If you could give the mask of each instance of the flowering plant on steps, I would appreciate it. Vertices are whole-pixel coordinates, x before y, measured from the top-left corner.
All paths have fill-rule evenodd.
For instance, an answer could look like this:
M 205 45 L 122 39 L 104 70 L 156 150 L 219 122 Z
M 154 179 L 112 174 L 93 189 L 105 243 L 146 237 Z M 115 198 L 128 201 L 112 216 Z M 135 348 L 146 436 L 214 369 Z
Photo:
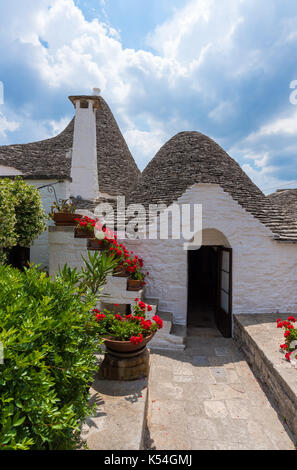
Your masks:
M 277 327 L 285 330 L 284 333 L 285 343 L 280 345 L 281 350 L 285 352 L 285 357 L 295 368 L 297 365 L 297 330 L 294 326 L 297 320 L 294 316 L 289 316 L 287 320 L 282 321 L 281 318 L 277 319 Z
M 87 234 L 85 235 L 94 236 L 94 229 L 97 222 L 97 219 L 92 219 L 86 216 L 82 216 L 84 217 L 74 219 L 77 223 L 76 230 L 79 234 L 80 231 L 81 233 L 85 232 Z
M 142 344 L 145 340 L 147 338 L 151 336 L 159 329 L 163 328 L 163 321 L 157 314 L 151 320 L 146 318 L 146 312 L 152 311 L 152 307 L 150 305 L 146 304 L 138 299 L 135 299 L 136 303 L 132 308 L 132 313 L 127 315 L 114 314 L 107 310 L 100 311 L 97 309 L 92 310 L 98 323 L 98 332 L 103 339 L 107 338 L 117 341 L 129 342 L 133 344 Z

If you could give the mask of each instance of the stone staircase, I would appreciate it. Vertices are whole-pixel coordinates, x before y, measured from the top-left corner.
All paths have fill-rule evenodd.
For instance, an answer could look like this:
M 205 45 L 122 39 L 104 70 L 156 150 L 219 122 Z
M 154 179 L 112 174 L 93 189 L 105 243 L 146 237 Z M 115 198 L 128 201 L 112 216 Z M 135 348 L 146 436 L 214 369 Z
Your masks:
M 163 322 L 163 328 L 157 332 L 153 340 L 149 344 L 149 348 L 152 350 L 156 349 L 161 350 L 185 350 L 186 334 L 186 326 L 176 325 L 173 324 L 173 317 L 172 313 L 159 311 L 158 306 L 159 302 L 158 299 L 150 298 L 146 298 L 142 300 L 148 304 L 152 306 L 152 310 L 147 317 L 152 318 L 155 314 L 159 315 Z

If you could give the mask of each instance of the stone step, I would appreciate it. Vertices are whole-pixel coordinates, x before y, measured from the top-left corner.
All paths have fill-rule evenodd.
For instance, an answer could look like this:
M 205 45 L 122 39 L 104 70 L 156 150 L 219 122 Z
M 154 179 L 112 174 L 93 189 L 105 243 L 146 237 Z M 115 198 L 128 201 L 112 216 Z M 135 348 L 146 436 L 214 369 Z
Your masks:
M 155 305 L 157 308 L 158 311 L 159 302 L 159 299 L 155 298 L 150 298 L 146 297 L 142 300 L 147 304 L 151 305 Z
M 169 312 L 165 312 L 159 311 L 158 314 L 163 321 L 163 328 L 157 332 L 154 338 L 150 343 L 150 350 L 165 350 L 185 350 L 185 340 L 186 336 L 183 334 L 186 330 L 182 327 L 178 329 L 178 325 L 173 325 L 173 314 Z

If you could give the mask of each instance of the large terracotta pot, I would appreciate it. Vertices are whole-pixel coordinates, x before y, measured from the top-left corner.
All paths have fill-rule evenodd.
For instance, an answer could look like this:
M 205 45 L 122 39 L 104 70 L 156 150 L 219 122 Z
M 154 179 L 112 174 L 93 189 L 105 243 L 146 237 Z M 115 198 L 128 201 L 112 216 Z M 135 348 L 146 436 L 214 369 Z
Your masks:
M 76 223 L 75 219 L 83 217 L 81 216 L 83 215 L 69 213 L 55 212 L 53 218 L 56 226 L 73 226 L 77 225 L 77 221 Z
M 113 351 L 121 353 L 132 353 L 140 350 L 145 348 L 148 342 L 154 337 L 155 333 L 155 332 L 149 336 L 144 338 L 141 344 L 133 344 L 129 342 L 131 341 L 117 341 L 107 337 L 108 338 L 103 338 L 106 348 L 112 352 Z
M 75 238 L 94 238 L 94 230 L 91 232 L 88 230 L 81 228 L 76 228 L 75 231 Z
M 127 290 L 130 291 L 138 291 L 142 289 L 143 285 L 143 281 L 139 280 L 136 280 L 128 279 L 128 286 Z

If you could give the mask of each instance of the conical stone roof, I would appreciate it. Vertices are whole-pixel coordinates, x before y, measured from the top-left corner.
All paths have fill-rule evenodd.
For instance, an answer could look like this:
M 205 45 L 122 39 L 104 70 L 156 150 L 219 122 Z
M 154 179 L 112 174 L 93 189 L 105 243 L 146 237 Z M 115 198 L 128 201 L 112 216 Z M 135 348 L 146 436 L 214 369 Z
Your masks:
M 297 220 L 297 189 L 282 189 L 284 190 L 279 190 L 267 196 L 269 200 L 278 205 L 283 212 L 296 220 Z
M 218 144 L 208 137 L 198 132 L 181 132 L 169 140 L 157 153 L 145 169 L 129 197 L 130 202 L 142 203 L 146 206 L 153 204 L 164 203 L 168 206 L 178 199 L 188 188 L 197 183 L 207 183 L 218 184 L 238 202 L 242 207 L 267 226 L 274 232 L 275 238 L 297 241 L 297 226 L 295 222 L 280 211 L 279 207 L 273 204 L 251 180 L 244 172 L 236 161 L 231 158 Z
M 99 188 L 101 192 L 113 195 L 126 194 L 130 191 L 131 183 L 135 183 L 140 175 L 140 172 L 133 158 L 109 107 L 103 98 L 100 97 L 100 108 L 96 113 L 97 143 L 98 172 Z M 25 177 L 36 178 L 52 178 L 56 179 L 70 177 L 71 163 L 71 158 L 66 158 L 67 151 L 72 149 L 74 125 L 74 117 L 66 128 L 58 135 L 52 138 L 41 141 L 25 144 L 20 144 L 0 147 L 0 165 L 13 167 L 22 172 Z

